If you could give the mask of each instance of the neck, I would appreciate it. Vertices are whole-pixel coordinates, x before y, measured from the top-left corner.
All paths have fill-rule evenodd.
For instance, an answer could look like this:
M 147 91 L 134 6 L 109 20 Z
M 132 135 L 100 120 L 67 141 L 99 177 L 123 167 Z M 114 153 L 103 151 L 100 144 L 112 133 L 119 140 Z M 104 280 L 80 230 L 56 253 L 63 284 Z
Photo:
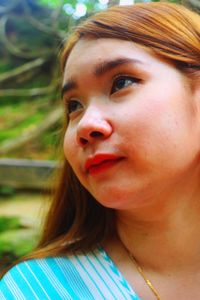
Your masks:
M 147 270 L 156 270 L 160 272 L 183 272 L 184 268 L 188 270 L 200 269 L 200 241 L 199 237 L 200 219 L 200 214 L 199 193 L 193 193 L 189 195 L 182 193 L 182 197 L 176 195 L 173 200 L 170 194 L 170 198 L 162 195 L 160 201 L 154 201 L 154 204 L 149 207 L 139 209 L 118 211 L 116 213 L 116 219 L 118 236 L 122 243 L 128 251 L 134 255 L 140 265 Z

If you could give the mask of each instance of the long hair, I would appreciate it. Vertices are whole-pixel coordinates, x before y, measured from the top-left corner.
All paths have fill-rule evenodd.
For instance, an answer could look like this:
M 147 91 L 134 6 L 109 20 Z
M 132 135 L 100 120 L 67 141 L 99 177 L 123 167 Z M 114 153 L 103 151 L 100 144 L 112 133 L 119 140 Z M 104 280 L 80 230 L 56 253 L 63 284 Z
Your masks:
M 170 61 L 177 68 L 183 72 L 189 77 L 196 77 L 200 69 L 200 16 L 180 5 L 165 3 L 149 3 L 147 4 L 138 4 L 130 6 L 120 6 L 112 7 L 89 18 L 82 24 L 77 27 L 68 40 L 64 48 L 62 56 L 62 69 L 64 70 L 67 59 L 75 44 L 81 39 L 92 39 L 107 38 L 125 40 L 131 41 L 147 49 L 151 49 L 154 54 L 160 58 Z M 114 229 L 114 211 L 99 204 L 80 183 L 73 172 L 67 161 L 65 159 L 57 190 L 45 223 L 43 235 L 36 251 L 32 255 L 32 257 L 41 257 L 46 256 L 59 255 L 73 251 L 86 251 L 91 248 L 95 247 L 111 234 Z

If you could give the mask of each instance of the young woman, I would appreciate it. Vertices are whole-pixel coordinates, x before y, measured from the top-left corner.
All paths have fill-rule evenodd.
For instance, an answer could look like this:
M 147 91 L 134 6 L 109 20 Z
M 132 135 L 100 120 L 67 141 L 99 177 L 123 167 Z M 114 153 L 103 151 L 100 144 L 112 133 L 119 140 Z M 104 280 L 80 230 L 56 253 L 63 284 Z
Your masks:
M 66 114 L 66 127 L 64 141 L 65 162 L 59 186 L 49 213 L 42 238 L 37 250 L 24 261 L 12 268 L 2 279 L 0 285 L 0 299 L 108 299 L 180 300 L 200 299 L 200 241 L 199 237 L 200 219 L 200 43 L 200 16 L 179 5 L 163 3 L 149 3 L 118 7 L 113 7 L 90 18 L 77 28 L 69 39 L 64 50 L 62 59 L 63 71 L 63 97 Z

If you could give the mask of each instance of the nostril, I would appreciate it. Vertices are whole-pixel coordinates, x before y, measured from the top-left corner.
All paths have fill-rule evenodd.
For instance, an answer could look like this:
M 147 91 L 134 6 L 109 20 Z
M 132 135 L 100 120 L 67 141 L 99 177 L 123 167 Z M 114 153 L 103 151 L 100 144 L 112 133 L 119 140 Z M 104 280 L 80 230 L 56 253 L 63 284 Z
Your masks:
M 93 140 L 94 140 L 94 141 L 99 138 L 104 137 L 104 133 L 100 131 L 91 131 L 91 133 L 90 131 L 88 135 L 86 132 L 85 136 L 83 133 L 82 136 L 79 136 L 78 134 L 78 142 L 81 146 L 85 146 L 89 143 L 91 142 L 92 144 Z
M 104 135 L 100 132 L 98 131 L 94 131 L 90 133 L 90 136 L 95 138 L 96 137 L 100 137 Z
M 86 145 L 88 142 L 88 140 L 84 138 L 83 139 L 81 136 L 80 141 L 82 145 Z

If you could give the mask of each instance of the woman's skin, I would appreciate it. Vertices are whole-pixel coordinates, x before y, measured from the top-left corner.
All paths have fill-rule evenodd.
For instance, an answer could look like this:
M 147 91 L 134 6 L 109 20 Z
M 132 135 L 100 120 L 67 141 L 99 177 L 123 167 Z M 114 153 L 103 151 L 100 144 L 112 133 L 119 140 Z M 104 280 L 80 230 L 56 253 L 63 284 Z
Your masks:
M 189 80 L 171 64 L 155 56 L 150 52 L 131 42 L 112 39 L 100 39 L 96 40 L 82 39 L 75 45 L 66 63 L 63 85 L 63 96 L 69 118 L 69 125 L 66 131 L 64 143 L 65 155 L 83 186 L 103 205 L 116 210 L 116 226 L 118 236 L 106 242 L 104 247 L 129 282 L 143 299 L 156 299 L 136 270 L 123 245 L 132 252 L 159 293 L 162 300 L 177 300 L 200 299 L 200 240 L 199 236 L 200 220 L 200 182 L 199 160 L 200 138 L 200 84 L 191 87 Z

